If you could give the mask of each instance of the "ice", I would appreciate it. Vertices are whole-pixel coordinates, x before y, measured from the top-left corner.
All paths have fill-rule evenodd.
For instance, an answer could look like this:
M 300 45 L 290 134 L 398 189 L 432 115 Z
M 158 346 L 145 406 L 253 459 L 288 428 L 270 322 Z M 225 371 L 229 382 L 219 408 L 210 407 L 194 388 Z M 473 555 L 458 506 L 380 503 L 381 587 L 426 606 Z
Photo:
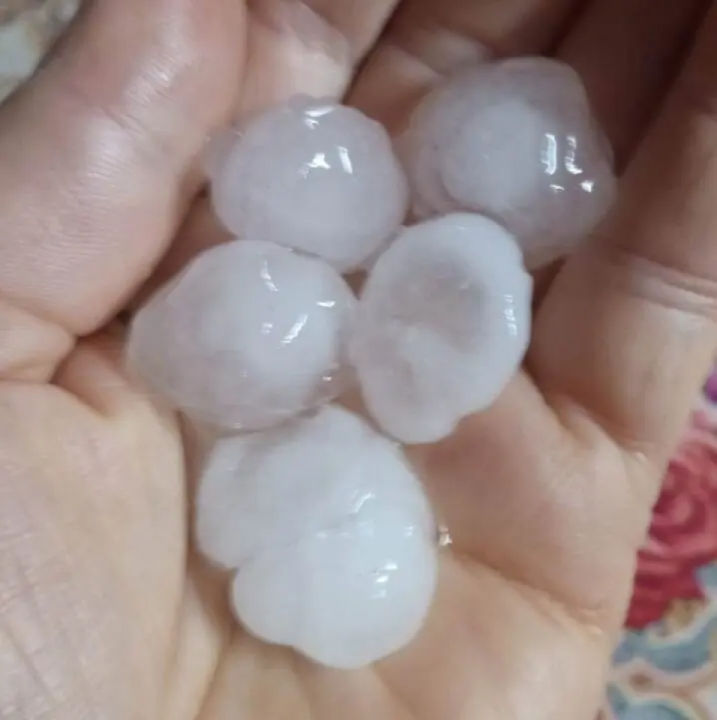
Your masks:
M 419 220 L 459 210 L 456 203 L 446 192 L 438 168 L 446 140 L 458 132 L 462 118 L 463 105 L 479 66 L 471 65 L 462 68 L 450 81 L 439 84 L 414 110 L 409 126 L 403 135 L 396 140 L 397 152 L 406 171 L 412 195 L 413 213 Z
M 596 123 L 578 75 L 564 63 L 544 58 L 519 58 L 481 65 L 462 72 L 428 96 L 419 106 L 399 147 L 414 191 L 416 214 L 423 217 L 439 215 L 448 211 L 463 210 L 482 213 L 504 224 L 520 240 L 529 267 L 537 267 L 565 254 L 596 227 L 613 203 L 616 183 L 609 144 Z
M 519 370 L 530 341 L 532 280 L 528 270 L 567 253 L 599 224 L 613 200 L 615 185 L 610 148 L 592 117 L 586 94 L 575 72 L 553 60 L 528 57 L 465 67 L 421 101 L 394 152 L 385 129 L 357 111 L 331 101 L 299 96 L 212 138 L 205 160 L 216 214 L 237 240 L 204 252 L 140 311 L 132 323 L 127 352 L 128 365 L 148 388 L 193 419 L 199 437 L 211 441 L 195 500 L 195 540 L 204 557 L 231 574 L 231 607 L 248 631 L 267 642 L 290 647 L 322 665 L 344 669 L 365 667 L 410 644 L 426 620 L 436 588 L 439 545 L 451 545 L 448 530 L 439 531 L 424 489 L 400 445 L 438 442 L 452 433 L 463 418 L 491 407 Z M 332 403 L 357 379 L 370 422 Z M 340 272 L 363 284 L 359 303 Z M 413 225 L 405 228 L 410 186 L 413 197 Z M 357 395 L 343 396 L 342 403 L 361 405 Z
M 217 163 L 212 192 L 215 210 L 226 227 L 238 237 L 265 240 L 322 257 L 343 273 L 356 269 L 399 228 L 405 217 L 408 204 L 407 182 L 384 128 L 354 109 L 323 100 L 296 97 L 286 104 L 271 110 L 251 122 L 222 163 Z
M 217 178 L 223 171 L 234 147 L 241 140 L 241 134 L 237 128 L 232 127 L 217 132 L 211 135 L 205 143 L 202 156 L 202 160 L 203 168 L 208 178 Z
M 232 588 L 234 609 L 248 630 L 269 642 L 291 646 L 321 664 L 342 668 L 359 667 L 376 661 L 407 644 L 420 629 L 431 603 L 436 580 L 437 530 L 420 482 L 399 448 L 354 414 L 338 407 L 328 406 L 310 415 L 262 433 L 221 439 L 214 448 L 201 480 L 197 501 L 196 531 L 199 548 L 213 561 L 225 567 L 239 569 Z
M 387 507 L 383 512 L 349 519 L 337 527 L 312 535 L 288 549 L 268 551 L 242 567 L 233 582 L 233 602 L 238 616 L 248 629 L 267 642 L 291 646 L 318 663 L 338 669 L 357 669 L 381 660 L 406 646 L 419 632 L 425 620 L 434 593 L 436 570 L 436 546 L 424 536 L 414 532 L 409 520 Z
M 408 228 L 380 259 L 369 276 L 360 299 L 355 331 L 351 344 L 351 359 L 356 366 L 366 407 L 383 430 L 404 443 L 417 444 L 437 441 L 449 435 L 464 416 L 487 408 L 496 400 L 521 363 L 530 339 L 532 282 L 523 265 L 521 252 L 513 237 L 503 228 L 487 218 L 469 214 L 453 214 Z
M 223 567 L 237 567 L 262 549 L 288 546 L 308 531 L 320 532 L 359 505 L 366 509 L 388 502 L 400 502 L 428 533 L 433 526 L 431 512 L 420 486 L 397 445 L 383 437 L 356 415 L 339 407 L 327 406 L 314 413 L 267 431 L 220 440 L 214 448 L 204 470 L 197 498 L 197 539 L 205 554 Z
M 344 390 L 350 373 L 345 372 L 345 355 L 354 317 L 356 300 L 346 283 L 328 264 L 264 242 L 236 241 L 210 249 L 197 257 L 179 277 L 157 293 L 133 320 L 126 357 L 131 368 L 147 386 L 198 423 L 220 430 L 252 430 L 269 427 L 329 400 Z

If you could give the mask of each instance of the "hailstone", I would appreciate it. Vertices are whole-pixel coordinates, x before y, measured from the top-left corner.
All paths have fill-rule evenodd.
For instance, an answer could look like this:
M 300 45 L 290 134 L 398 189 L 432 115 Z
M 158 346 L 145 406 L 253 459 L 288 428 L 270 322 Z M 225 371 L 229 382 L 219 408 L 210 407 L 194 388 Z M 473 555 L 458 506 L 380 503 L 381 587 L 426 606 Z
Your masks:
M 230 574 L 230 604 L 238 620 L 259 639 L 295 650 L 322 665 L 346 670 L 366 666 L 402 649 L 416 637 L 429 613 L 437 583 L 439 532 L 422 484 L 399 444 L 435 443 L 451 434 L 464 417 L 491 407 L 520 368 L 531 337 L 532 279 L 528 271 L 565 254 L 596 227 L 612 203 L 616 187 L 610 148 L 596 124 L 578 75 L 559 62 L 536 57 L 478 64 L 462 70 L 420 102 L 395 150 L 384 128 L 356 110 L 331 101 L 298 96 L 211 140 L 205 162 L 215 214 L 237 239 L 202 253 L 145 305 L 132 320 L 127 348 L 128 365 L 146 387 L 189 416 L 209 449 L 200 473 L 195 504 L 195 541 L 205 557 Z M 370 421 L 332 403 L 357 380 Z M 364 283 L 358 302 L 341 273 Z
M 532 281 L 523 264 L 520 248 L 511 234 L 492 220 L 478 215 L 455 214 L 407 228 L 376 263 L 363 288 L 350 349 L 351 359 L 356 368 L 367 409 L 385 432 L 406 444 L 432 443 L 449 435 L 464 416 L 485 409 L 493 403 L 520 366 L 530 339 Z
M 326 402 L 342 392 L 351 374 L 346 371 L 345 356 L 357 300 L 343 279 L 326 263 L 269 243 L 250 241 L 235 241 L 207 250 L 192 261 L 181 275 L 159 291 L 137 315 L 132 323 L 127 352 L 129 366 L 148 387 L 200 424 L 219 431 L 259 429 L 269 427 Z
M 343 273 L 355 270 L 391 237 L 403 222 L 408 206 L 407 182 L 384 127 L 354 109 L 330 101 L 298 96 L 254 119 L 228 148 L 222 161 L 213 163 L 212 194 L 215 211 L 227 229 L 240 238 L 252 238 L 271 242 L 321 257 Z
M 426 97 L 414 113 L 408 129 L 400 141 L 401 153 L 413 189 L 415 214 L 426 218 L 454 211 L 469 211 L 487 215 L 504 225 L 521 242 L 529 267 L 539 267 L 565 254 L 599 224 L 612 204 L 616 189 L 610 146 L 595 121 L 580 77 L 566 64 L 544 58 L 518 58 L 466 68 Z
M 196 506 L 196 532 L 199 546 L 206 556 L 225 567 L 238 569 L 231 590 L 233 610 L 248 630 L 268 642 L 290 646 L 319 663 L 337 668 L 357 668 L 381 659 L 408 644 L 420 629 L 430 607 L 436 583 L 437 529 L 421 485 L 399 447 L 351 412 L 336 406 L 328 406 L 312 414 L 263 433 L 221 439 L 212 451 L 201 479 Z

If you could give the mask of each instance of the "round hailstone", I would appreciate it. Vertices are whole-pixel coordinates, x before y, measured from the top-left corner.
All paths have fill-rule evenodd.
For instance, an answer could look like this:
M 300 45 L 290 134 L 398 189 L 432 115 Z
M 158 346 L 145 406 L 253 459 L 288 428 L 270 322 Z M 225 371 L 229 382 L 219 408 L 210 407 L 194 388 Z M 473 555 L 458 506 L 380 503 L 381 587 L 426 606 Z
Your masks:
M 423 217 L 457 209 L 480 213 L 496 219 L 519 238 L 529 267 L 537 267 L 564 255 L 602 220 L 614 200 L 616 183 L 609 144 L 595 122 L 580 77 L 567 65 L 545 58 L 522 58 L 490 63 L 465 71 L 427 97 L 418 108 L 403 142 L 405 156 L 414 158 L 406 165 L 417 199 L 417 210 Z
M 398 503 L 428 535 L 435 534 L 435 522 L 421 487 L 397 445 L 382 436 L 356 415 L 340 407 L 328 405 L 312 414 L 263 432 L 222 439 L 214 446 L 202 474 L 196 501 L 197 515 L 196 533 L 199 546 L 209 559 L 226 568 L 237 568 L 260 551 L 272 548 L 281 549 L 298 541 L 309 532 L 321 532 L 360 505 L 366 513 L 373 508 Z
M 407 129 L 396 141 L 397 152 L 404 167 L 411 191 L 413 217 L 423 219 L 458 211 L 455 201 L 448 195 L 437 170 L 446 139 L 456 134 L 460 128 L 463 104 L 466 94 L 470 89 L 477 68 L 471 65 L 462 69 L 447 82 L 440 84 L 422 100 L 413 112 Z
M 157 293 L 134 319 L 128 343 L 128 364 L 145 383 L 192 419 L 217 430 L 254 430 L 272 426 L 329 400 L 344 391 L 347 379 L 344 356 L 354 317 L 355 299 L 347 284 L 330 266 L 319 260 L 298 255 L 282 247 L 262 242 L 237 241 L 210 249 L 197 257 L 179 277 Z
M 329 406 L 307 417 L 256 435 L 221 439 L 214 448 L 200 482 L 196 508 L 196 535 L 201 552 L 224 567 L 239 568 L 231 592 L 236 613 L 248 630 L 268 642 L 290 646 L 322 664 L 342 668 L 363 667 L 405 646 L 421 628 L 432 600 L 436 579 L 437 544 L 435 523 L 421 485 L 398 446 L 375 431 L 363 420 L 342 408 Z
M 343 273 L 356 269 L 396 231 L 405 218 L 408 202 L 407 183 L 384 128 L 354 109 L 331 102 L 301 96 L 260 116 L 247 127 L 213 177 L 212 192 L 215 210 L 226 227 L 239 238 L 257 238 L 319 256 Z
M 376 264 L 364 287 L 357 314 L 356 329 L 351 344 L 351 358 L 357 370 L 366 407 L 384 431 L 406 444 L 433 443 L 449 435 L 463 417 L 491 406 L 521 364 L 530 339 L 532 280 L 523 265 L 521 252 L 513 237 L 503 228 L 485 217 L 456 213 L 409 228 L 394 243 Z

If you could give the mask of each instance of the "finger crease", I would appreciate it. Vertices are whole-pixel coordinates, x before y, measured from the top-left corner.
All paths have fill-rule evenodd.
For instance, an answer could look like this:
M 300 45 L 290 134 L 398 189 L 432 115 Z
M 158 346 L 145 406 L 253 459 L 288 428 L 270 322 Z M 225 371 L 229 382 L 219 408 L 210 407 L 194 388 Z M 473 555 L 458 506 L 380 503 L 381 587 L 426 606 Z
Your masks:
M 714 321 L 717 309 L 717 279 L 710 274 L 700 274 L 693 270 L 687 271 L 665 262 L 658 261 L 630 251 L 609 249 L 600 253 L 600 263 L 605 269 L 605 275 L 610 284 L 629 295 L 659 307 Z
M 446 75 L 465 62 L 481 60 L 496 55 L 496 49 L 490 43 L 479 38 L 454 31 L 446 25 L 434 23 L 430 24 L 414 22 L 409 23 L 403 22 L 393 22 L 389 27 L 388 38 L 392 46 L 431 73 L 438 77 Z
M 156 128 L 148 128 L 142 120 L 131 112 L 123 112 L 113 107 L 111 103 L 101 103 L 94 98 L 91 91 L 84 89 L 80 83 L 64 79 L 57 87 L 60 96 L 70 107 L 74 106 L 80 114 L 88 114 L 104 121 L 130 142 L 135 150 L 153 163 L 160 159 L 165 165 L 177 156 L 176 149 L 171 147 L 163 133 L 156 132 Z M 74 113 L 67 113 L 68 118 Z

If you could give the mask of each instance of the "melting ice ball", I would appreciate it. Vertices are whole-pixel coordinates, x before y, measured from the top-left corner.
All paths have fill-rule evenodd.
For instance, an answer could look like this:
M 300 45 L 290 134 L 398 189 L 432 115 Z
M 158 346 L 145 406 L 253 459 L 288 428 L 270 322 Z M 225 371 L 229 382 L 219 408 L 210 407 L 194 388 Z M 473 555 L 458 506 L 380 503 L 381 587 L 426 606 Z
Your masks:
M 335 270 L 321 260 L 301 256 L 279 246 L 261 242 L 236 241 L 210 249 L 197 257 L 179 277 L 158 292 L 133 320 L 127 351 L 129 365 L 150 387 L 196 421 L 220 430 L 252 430 L 268 427 L 338 396 L 345 386 L 344 356 L 356 306 L 354 294 Z
M 449 435 L 464 416 L 484 409 L 492 404 L 518 369 L 530 341 L 532 280 L 523 265 L 521 251 L 512 235 L 497 223 L 479 215 L 453 214 L 406 229 L 379 260 L 369 276 L 361 296 L 350 354 L 358 373 L 366 407 L 384 431 L 406 444 L 435 442 Z
M 215 210 L 226 227 L 238 237 L 264 240 L 319 256 L 343 273 L 357 268 L 397 230 L 405 218 L 408 204 L 407 182 L 383 127 L 354 109 L 327 101 L 300 96 L 256 118 L 231 146 L 222 163 L 213 162 L 212 194 Z
M 199 547 L 211 559 L 225 567 L 239 568 L 232 585 L 232 601 L 236 614 L 250 632 L 268 642 L 290 646 L 323 665 L 347 669 L 368 665 L 402 648 L 413 639 L 425 620 L 436 588 L 437 530 L 422 487 L 399 447 L 355 415 L 339 407 L 328 406 L 313 414 L 258 434 L 221 439 L 214 448 L 200 482 L 196 513 L 196 530 Z
M 613 202 L 616 186 L 610 146 L 596 123 L 579 76 L 565 64 L 545 58 L 518 58 L 480 65 L 463 71 L 428 95 L 418 107 L 399 146 L 414 193 L 416 215 L 427 217 L 461 209 L 484 214 L 504 224 L 520 240 L 529 267 L 537 267 L 565 254 L 600 222 Z

